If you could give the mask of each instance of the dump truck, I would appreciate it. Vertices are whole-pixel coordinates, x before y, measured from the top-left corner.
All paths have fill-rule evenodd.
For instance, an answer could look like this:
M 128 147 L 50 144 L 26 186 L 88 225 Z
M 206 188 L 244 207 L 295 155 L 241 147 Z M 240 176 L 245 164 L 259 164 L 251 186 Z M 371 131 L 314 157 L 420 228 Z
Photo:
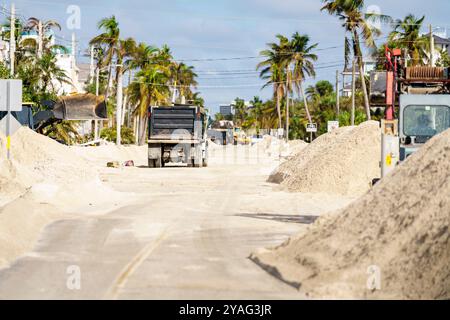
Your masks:
M 149 108 L 148 141 L 148 166 L 151 168 L 160 168 L 169 163 L 185 164 L 189 167 L 206 167 L 208 163 L 207 124 L 208 119 L 206 111 L 200 107 L 192 105 L 181 105 L 177 104 L 172 106 L 153 106 Z
M 386 115 L 381 124 L 382 134 L 381 175 L 383 178 L 394 169 L 396 165 L 405 160 L 434 136 L 450 128 L 450 72 L 449 68 L 429 66 L 406 66 L 402 51 L 398 49 L 392 49 L 385 47 L 386 61 L 386 71 L 376 72 L 371 73 L 371 107 L 383 107 Z

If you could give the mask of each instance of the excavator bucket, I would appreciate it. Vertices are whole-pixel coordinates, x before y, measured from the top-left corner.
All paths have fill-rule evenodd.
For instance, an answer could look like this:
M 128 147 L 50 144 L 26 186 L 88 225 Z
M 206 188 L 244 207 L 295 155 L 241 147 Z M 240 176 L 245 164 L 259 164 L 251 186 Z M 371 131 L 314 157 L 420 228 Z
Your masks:
M 53 110 L 53 114 L 56 119 L 67 120 L 107 120 L 107 110 L 104 98 L 89 93 L 87 94 L 78 94 L 60 97 L 54 106 Z

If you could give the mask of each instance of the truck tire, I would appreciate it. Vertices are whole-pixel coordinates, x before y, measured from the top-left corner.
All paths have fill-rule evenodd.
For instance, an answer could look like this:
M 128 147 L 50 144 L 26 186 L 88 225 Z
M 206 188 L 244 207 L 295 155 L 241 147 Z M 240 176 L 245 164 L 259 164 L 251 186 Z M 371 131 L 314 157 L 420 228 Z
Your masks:
M 149 168 L 153 168 L 155 167 L 155 163 L 154 159 L 148 159 L 148 166 Z
M 203 167 L 207 167 L 208 165 L 208 159 L 206 158 L 204 158 L 203 161 L 202 165 L 203 163 Z
M 203 162 L 202 151 L 201 146 L 197 145 L 193 148 L 195 148 L 195 157 L 193 160 L 192 158 L 193 166 L 197 168 L 201 168 L 203 164 Z
M 155 166 L 157 168 L 161 168 L 163 167 L 163 163 L 161 157 L 158 157 L 160 158 L 154 160 Z

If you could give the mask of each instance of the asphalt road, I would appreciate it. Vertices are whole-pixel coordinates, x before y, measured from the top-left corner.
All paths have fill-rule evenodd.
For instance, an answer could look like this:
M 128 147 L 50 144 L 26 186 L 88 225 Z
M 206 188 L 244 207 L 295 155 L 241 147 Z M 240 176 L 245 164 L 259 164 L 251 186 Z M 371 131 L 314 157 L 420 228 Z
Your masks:
M 128 168 L 124 170 L 104 169 L 101 175 L 104 181 L 115 189 L 139 194 L 139 201 L 106 214 L 85 216 L 81 213 L 69 219 L 58 221 L 46 227 L 33 251 L 16 260 L 10 268 L 0 270 L 0 299 L 257 299 L 299 299 L 304 298 L 297 290 L 281 282 L 267 273 L 247 258 L 251 252 L 260 248 L 278 245 L 291 235 L 300 232 L 319 215 L 328 210 L 342 206 L 347 200 L 316 198 L 309 195 L 293 194 L 274 190 L 274 186 L 266 183 L 261 168 L 254 164 L 235 165 L 229 164 L 214 164 L 207 168 L 164 168 L 160 169 Z

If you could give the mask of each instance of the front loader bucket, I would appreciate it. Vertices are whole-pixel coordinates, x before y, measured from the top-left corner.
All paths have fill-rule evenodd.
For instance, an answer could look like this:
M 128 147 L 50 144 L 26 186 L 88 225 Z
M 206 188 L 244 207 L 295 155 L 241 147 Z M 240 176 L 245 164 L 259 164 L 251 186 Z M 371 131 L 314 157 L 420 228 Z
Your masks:
M 99 97 L 89 93 L 87 94 L 77 94 L 68 96 L 60 97 L 53 109 L 53 113 L 55 118 L 63 120 L 107 120 L 107 110 L 105 101 L 103 97 Z

